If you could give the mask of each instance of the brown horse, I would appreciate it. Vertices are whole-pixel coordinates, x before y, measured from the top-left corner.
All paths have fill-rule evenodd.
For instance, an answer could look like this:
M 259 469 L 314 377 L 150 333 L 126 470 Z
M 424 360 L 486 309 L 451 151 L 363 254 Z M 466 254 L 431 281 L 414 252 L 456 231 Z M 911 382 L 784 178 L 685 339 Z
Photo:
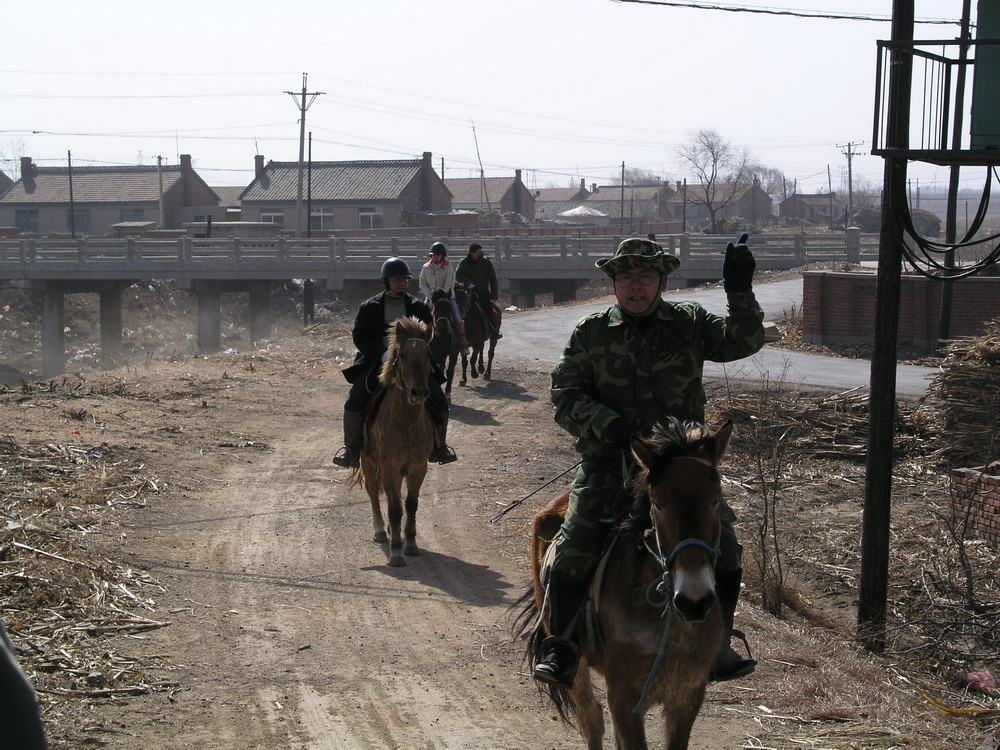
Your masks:
M 717 468 L 733 429 L 731 420 L 713 433 L 703 425 L 675 420 L 657 428 L 650 439 L 633 438 L 631 447 L 640 469 L 630 484 L 634 504 L 619 525 L 589 595 L 586 621 L 578 638 L 582 661 L 571 690 L 545 684 L 543 688 L 566 720 L 566 709 L 575 714 L 588 749 L 601 748 L 604 726 L 602 707 L 595 697 L 590 668 L 603 675 L 618 748 L 646 748 L 644 713 L 654 704 L 664 705 L 666 750 L 684 750 L 703 701 L 710 670 L 722 639 L 723 623 L 715 591 L 714 567 L 720 538 L 721 479 Z M 532 544 L 533 585 L 522 601 L 527 603 L 518 622 L 529 635 L 528 656 L 533 666 L 541 656 L 544 622 L 543 554 L 558 532 L 568 504 L 568 491 L 539 513 L 533 521 Z
M 450 296 L 443 290 L 435 290 L 432 295 L 430 306 L 433 320 L 433 334 L 430 342 L 431 352 L 435 359 L 446 375 L 445 394 L 450 400 L 454 376 L 460 349 L 458 337 L 453 320 Z
M 424 323 L 413 317 L 396 319 L 390 326 L 387 358 L 380 369 L 379 380 L 384 390 L 384 396 L 373 419 L 367 429 L 359 467 L 352 476 L 355 482 L 360 481 L 371 499 L 375 542 L 389 542 L 389 566 L 406 565 L 404 555 L 415 556 L 420 554 L 416 541 L 416 519 L 419 492 L 427 471 L 427 462 L 434 446 L 434 429 L 425 404 L 429 394 L 428 380 L 431 375 L 430 328 Z M 387 536 L 380 505 L 380 492 L 386 496 L 389 532 Z M 407 487 L 405 502 L 406 526 L 400 534 L 403 511 L 402 486 L 405 479 Z
M 455 293 L 465 324 L 465 330 L 471 353 L 468 357 L 462 353 L 462 377 L 459 385 L 467 385 L 467 375 L 471 362 L 471 374 L 474 380 L 482 373 L 484 380 L 490 380 L 496 345 L 498 338 L 487 322 L 486 315 L 472 298 L 472 293 L 456 285 Z M 484 352 L 488 341 L 489 345 L 487 358 L 484 366 Z

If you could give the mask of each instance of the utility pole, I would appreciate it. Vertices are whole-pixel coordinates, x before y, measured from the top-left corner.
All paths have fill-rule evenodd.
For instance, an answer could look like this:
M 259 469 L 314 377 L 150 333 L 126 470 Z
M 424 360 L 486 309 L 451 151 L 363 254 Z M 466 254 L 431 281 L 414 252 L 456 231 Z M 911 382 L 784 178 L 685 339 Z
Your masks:
M 625 163 L 623 160 L 621 171 L 621 183 L 620 206 L 620 234 L 624 234 L 624 223 L 625 219 L 624 208 L 625 182 Z
M 73 189 L 72 174 L 71 152 L 67 150 L 68 180 L 69 184 L 70 214 L 70 222 L 71 236 L 74 240 L 76 237 L 75 226 L 75 209 Z
M 157 159 L 158 191 L 158 227 L 165 230 L 163 196 L 162 156 L 158 154 Z
M 853 150 L 855 146 L 863 145 L 859 142 L 850 142 L 837 148 L 847 149 L 841 152 L 847 157 L 848 175 L 848 208 L 845 226 L 849 226 L 853 217 L 853 184 L 852 161 L 853 157 L 857 152 Z
M 301 100 L 296 102 L 300 112 L 300 138 L 297 199 L 296 208 L 296 237 L 302 237 L 302 210 L 305 154 L 305 130 L 306 112 L 318 96 L 325 92 L 307 92 L 307 74 L 303 72 L 303 83 L 301 93 Z M 286 91 L 294 99 L 300 95 L 296 92 Z M 311 97 L 307 103 L 306 99 L 307 95 Z
M 830 166 L 827 166 L 828 176 L 829 209 L 830 210 L 829 227 L 832 233 L 834 226 L 834 212 L 833 210 L 834 206 L 833 199 L 832 182 Z
M 886 649 L 886 633 L 893 453 L 896 404 L 896 366 L 902 263 L 902 229 L 893 209 L 905 199 L 907 159 L 896 154 L 885 157 L 874 329 L 874 346 L 871 363 L 869 432 L 866 459 L 865 498 L 863 516 L 857 621 L 859 639 L 867 650 L 880 653 Z M 889 78 L 886 139 L 887 150 L 903 151 L 908 145 L 913 64 L 911 51 L 905 46 L 913 41 L 914 0 L 893 0 L 892 41 L 900 44 L 892 48 Z
M 965 96 L 966 72 L 966 62 L 969 55 L 970 25 L 970 0 L 964 0 L 962 13 L 961 28 L 960 64 L 957 75 L 952 148 L 957 151 L 961 148 L 963 124 L 963 104 Z M 950 166 L 949 187 L 946 207 L 945 242 L 948 246 L 954 246 L 957 236 L 957 200 L 960 183 L 960 168 L 958 164 Z M 946 279 L 952 271 L 945 271 L 942 285 L 938 340 L 939 346 L 950 337 L 950 326 L 953 292 L 953 282 Z M 951 247 L 944 254 L 944 265 L 951 269 L 955 264 L 955 250 Z

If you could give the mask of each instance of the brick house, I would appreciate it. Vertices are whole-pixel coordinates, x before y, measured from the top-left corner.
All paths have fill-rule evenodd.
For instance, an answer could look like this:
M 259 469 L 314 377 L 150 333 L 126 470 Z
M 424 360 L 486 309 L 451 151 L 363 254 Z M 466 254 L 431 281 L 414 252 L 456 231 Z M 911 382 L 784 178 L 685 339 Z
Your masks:
M 452 195 L 452 207 L 457 210 L 484 210 L 491 209 L 502 214 L 517 213 L 524 217 L 531 224 L 535 219 L 535 196 L 523 183 L 521 177 L 521 169 L 516 169 L 514 177 L 475 178 L 450 178 L 443 181 Z
M 313 161 L 303 173 L 302 211 L 304 215 L 308 203 L 310 211 L 310 233 L 314 236 L 336 230 L 359 230 L 428 225 L 434 213 L 451 211 L 452 205 L 451 194 L 431 165 L 431 152 L 425 152 L 421 159 L 407 160 L 320 162 Z M 264 156 L 257 155 L 255 162 L 255 178 L 239 197 L 242 221 L 276 223 L 289 230 L 297 229 L 296 212 L 298 204 L 299 162 L 264 162 Z
M 843 221 L 844 213 L 844 206 L 835 193 L 821 194 L 794 194 L 779 203 L 779 216 L 789 221 L 803 221 L 818 225 L 830 225 L 831 221 L 835 224 Z
M 24 234 L 74 233 L 78 235 L 109 234 L 113 225 L 125 222 L 155 222 L 160 228 L 177 229 L 185 222 L 219 212 L 219 197 L 193 169 L 190 155 L 181 155 L 178 165 L 37 167 L 29 157 L 21 157 L 21 176 L 0 197 L 0 226 L 15 226 Z M 223 218 L 221 214 L 212 217 Z
M 737 197 L 716 213 L 717 220 L 738 216 L 752 223 L 765 223 L 773 217 L 773 204 L 769 195 L 756 182 L 745 189 L 735 188 Z M 687 230 L 710 227 L 711 218 L 705 202 L 706 186 L 700 185 L 677 183 L 677 190 L 669 199 L 671 213 L 676 218 L 684 218 Z M 726 200 L 734 190 L 731 184 L 716 184 L 712 190 L 719 200 Z

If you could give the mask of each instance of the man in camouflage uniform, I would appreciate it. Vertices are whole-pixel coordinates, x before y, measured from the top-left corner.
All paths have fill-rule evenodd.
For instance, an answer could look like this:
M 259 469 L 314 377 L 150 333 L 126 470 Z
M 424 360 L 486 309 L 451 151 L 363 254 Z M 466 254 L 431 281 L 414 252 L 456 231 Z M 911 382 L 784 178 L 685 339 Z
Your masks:
M 573 640 L 577 615 L 602 549 L 602 543 L 624 482 L 623 459 L 630 473 L 635 466 L 628 442 L 633 433 L 648 435 L 653 425 L 669 416 L 703 423 L 706 398 L 702 381 L 704 361 L 727 362 L 750 356 L 764 346 L 763 314 L 751 289 L 755 262 L 743 236 L 727 245 L 722 275 L 728 300 L 728 317 L 719 317 L 693 302 L 667 303 L 661 298 L 669 276 L 681 263 L 653 240 L 633 238 L 622 241 L 613 257 L 600 260 L 595 264 L 613 279 L 617 305 L 580 320 L 550 377 L 556 422 L 575 437 L 575 448 L 584 458 L 577 472 L 548 580 L 550 637 L 543 644 L 542 660 L 534 667 L 534 679 L 567 687 L 572 686 L 579 655 Z M 733 620 L 741 582 L 741 550 L 729 515 L 722 522 L 721 554 L 716 567 L 716 580 L 726 631 L 712 675 L 715 680 L 739 678 L 753 671 L 756 662 L 740 657 L 731 647 Z

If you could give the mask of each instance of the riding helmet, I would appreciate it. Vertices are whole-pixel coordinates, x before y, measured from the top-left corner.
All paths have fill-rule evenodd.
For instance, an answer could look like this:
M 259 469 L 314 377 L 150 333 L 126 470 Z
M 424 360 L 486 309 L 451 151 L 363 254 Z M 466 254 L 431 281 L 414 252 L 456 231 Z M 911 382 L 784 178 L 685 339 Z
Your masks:
M 447 257 L 447 246 L 443 242 L 437 241 L 432 244 L 430 248 L 429 254 L 432 255 L 439 254 L 443 257 Z
M 381 279 L 386 280 L 392 277 L 401 277 L 411 279 L 412 275 L 407 263 L 404 259 L 397 257 L 389 257 L 383 264 L 381 268 Z

